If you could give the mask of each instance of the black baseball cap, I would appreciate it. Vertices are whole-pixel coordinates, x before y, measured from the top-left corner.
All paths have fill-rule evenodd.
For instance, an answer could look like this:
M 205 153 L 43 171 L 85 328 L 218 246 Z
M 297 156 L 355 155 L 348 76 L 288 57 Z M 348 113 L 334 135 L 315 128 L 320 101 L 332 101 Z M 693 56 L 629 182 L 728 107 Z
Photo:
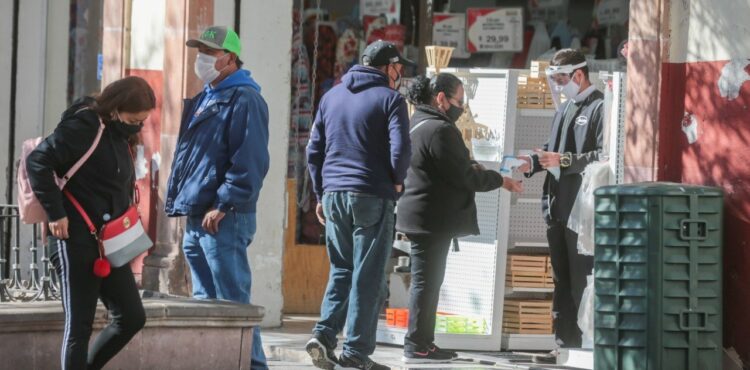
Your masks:
M 416 66 L 416 63 L 402 56 L 394 44 L 383 40 L 378 40 L 367 46 L 362 55 L 362 64 L 366 66 L 376 67 L 383 66 L 394 63 L 410 66 Z

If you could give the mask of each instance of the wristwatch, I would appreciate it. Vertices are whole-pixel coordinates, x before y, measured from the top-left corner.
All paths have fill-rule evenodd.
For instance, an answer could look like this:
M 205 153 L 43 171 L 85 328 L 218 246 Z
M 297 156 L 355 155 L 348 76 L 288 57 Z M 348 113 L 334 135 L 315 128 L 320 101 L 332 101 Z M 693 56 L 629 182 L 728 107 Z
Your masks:
M 561 154 L 560 161 L 560 165 L 562 168 L 566 168 L 570 166 L 572 161 L 572 154 L 569 152 Z

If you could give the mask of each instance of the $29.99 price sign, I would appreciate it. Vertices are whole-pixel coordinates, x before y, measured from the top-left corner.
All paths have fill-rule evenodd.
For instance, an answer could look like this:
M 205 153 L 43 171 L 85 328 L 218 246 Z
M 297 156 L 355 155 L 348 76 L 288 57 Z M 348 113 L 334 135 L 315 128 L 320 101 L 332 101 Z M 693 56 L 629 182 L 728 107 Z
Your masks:
M 472 53 L 487 52 L 518 52 L 523 50 L 523 8 L 469 8 L 466 13 L 467 19 L 467 45 L 468 51 Z

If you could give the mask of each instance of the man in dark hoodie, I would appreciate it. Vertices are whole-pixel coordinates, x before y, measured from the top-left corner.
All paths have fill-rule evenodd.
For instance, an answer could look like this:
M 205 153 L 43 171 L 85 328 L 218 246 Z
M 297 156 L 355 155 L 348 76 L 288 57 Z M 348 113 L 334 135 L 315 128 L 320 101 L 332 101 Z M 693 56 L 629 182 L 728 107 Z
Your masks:
M 307 343 L 307 350 L 317 367 L 330 370 L 335 368 L 380 370 L 390 368 L 373 362 L 369 357 L 374 352 L 378 317 L 386 296 L 385 264 L 390 256 L 393 240 L 395 199 L 402 190 L 411 155 L 408 115 L 405 100 L 397 91 L 400 82 L 402 66 L 415 64 L 404 58 L 393 44 L 377 40 L 365 49 L 361 65 L 354 66 L 342 79 L 342 83 L 330 90 L 322 99 L 314 124 L 307 150 L 307 156 L 311 178 L 319 203 L 317 212 L 320 222 L 326 226 L 326 242 L 331 265 L 329 281 L 321 308 L 321 319 L 313 330 L 313 338 Z M 335 358 L 336 336 L 344 327 L 348 327 L 341 357 Z
M 183 246 L 192 277 L 193 297 L 203 299 L 221 299 L 245 303 L 250 303 L 251 275 L 247 252 L 256 230 L 256 206 L 263 180 L 269 168 L 268 137 L 268 108 L 260 93 L 260 87 L 251 77 L 249 71 L 241 69 L 242 63 L 238 57 L 241 50 L 239 37 L 231 28 L 214 26 L 205 30 L 198 39 L 190 39 L 185 45 L 199 50 L 195 65 L 195 73 L 205 84 L 204 91 L 185 103 L 166 199 L 166 211 L 169 216 L 188 216 Z M 256 327 L 252 342 L 251 370 L 267 369 L 259 331 Z

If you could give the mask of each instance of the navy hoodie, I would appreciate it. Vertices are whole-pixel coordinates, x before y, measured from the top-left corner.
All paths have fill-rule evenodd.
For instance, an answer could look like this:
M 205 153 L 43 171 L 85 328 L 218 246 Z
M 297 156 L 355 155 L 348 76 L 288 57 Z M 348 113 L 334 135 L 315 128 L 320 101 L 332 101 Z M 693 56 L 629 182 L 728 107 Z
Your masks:
M 341 83 L 333 88 L 323 96 L 314 124 L 307 150 L 308 165 L 315 192 L 320 201 L 324 192 L 347 191 L 371 194 L 387 199 L 396 199 L 395 185 L 403 183 L 410 163 L 411 149 L 409 134 L 409 120 L 405 101 L 399 93 L 389 87 L 387 75 L 376 69 L 357 65 L 344 75 Z

